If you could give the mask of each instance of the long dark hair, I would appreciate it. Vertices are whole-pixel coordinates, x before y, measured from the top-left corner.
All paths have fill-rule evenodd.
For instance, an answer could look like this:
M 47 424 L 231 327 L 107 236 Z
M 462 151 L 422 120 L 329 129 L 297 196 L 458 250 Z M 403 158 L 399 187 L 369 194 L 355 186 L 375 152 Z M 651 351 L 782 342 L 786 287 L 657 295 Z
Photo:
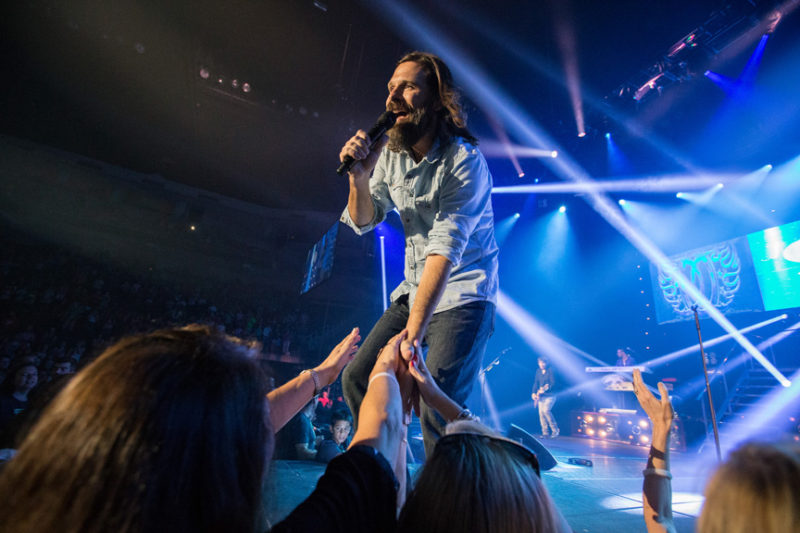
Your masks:
M 460 136 L 473 145 L 478 145 L 478 139 L 467 129 L 467 116 L 461 104 L 461 93 L 455 85 L 449 67 L 438 56 L 425 52 L 416 51 L 405 54 L 396 64 L 398 65 L 405 62 L 414 62 L 421 66 L 426 72 L 426 78 L 429 86 L 434 93 L 434 97 L 442 107 L 439 111 L 440 124 L 439 137 L 445 139 Z
M 560 514 L 534 468 L 520 456 L 509 451 L 509 443 L 493 438 L 490 430 L 475 422 L 460 422 L 447 427 L 448 436 L 437 443 L 431 458 L 427 460 L 399 518 L 398 532 L 403 533 L 422 531 L 433 533 L 446 533 L 458 531 L 470 531 L 478 533 L 538 533 L 563 531 Z M 465 437 L 454 439 L 450 436 L 460 434 Z
M 18 532 L 47 531 L 76 532 L 215 531 L 252 532 L 259 517 L 262 476 L 273 442 L 266 400 L 266 382 L 248 347 L 209 327 L 194 325 L 126 338 L 113 345 L 69 383 L 42 416 L 0 478 L 0 512 L 6 530 Z

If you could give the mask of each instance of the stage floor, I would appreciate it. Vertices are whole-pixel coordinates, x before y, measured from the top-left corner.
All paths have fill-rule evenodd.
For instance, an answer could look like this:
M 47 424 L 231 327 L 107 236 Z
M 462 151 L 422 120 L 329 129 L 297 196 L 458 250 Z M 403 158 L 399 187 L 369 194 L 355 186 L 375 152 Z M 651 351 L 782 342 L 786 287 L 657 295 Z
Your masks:
M 575 532 L 618 533 L 645 531 L 642 510 L 642 471 L 645 465 L 648 448 L 572 437 L 541 440 L 560 463 L 542 475 L 546 486 Z M 673 511 L 678 532 L 692 532 L 702 504 L 702 490 L 708 476 L 716 462 L 713 458 L 686 452 L 672 452 L 673 492 Z M 279 521 L 309 494 L 324 471 L 324 465 L 302 461 L 274 461 L 271 466 L 270 477 L 265 492 L 266 515 L 272 524 Z M 594 463 L 591 467 L 568 464 L 570 458 L 590 459 Z
M 560 437 L 556 439 L 545 439 L 541 441 L 556 458 L 560 464 L 542 475 L 548 489 L 574 531 L 579 532 L 626 532 L 645 531 L 642 507 L 642 473 L 649 448 L 573 437 Z M 701 458 L 694 454 L 671 452 L 671 469 L 673 473 L 673 511 L 676 527 L 679 532 L 692 532 L 702 504 L 702 492 L 707 476 L 716 461 L 709 462 L 707 457 Z M 568 458 L 590 459 L 594 463 L 591 467 L 568 464 Z

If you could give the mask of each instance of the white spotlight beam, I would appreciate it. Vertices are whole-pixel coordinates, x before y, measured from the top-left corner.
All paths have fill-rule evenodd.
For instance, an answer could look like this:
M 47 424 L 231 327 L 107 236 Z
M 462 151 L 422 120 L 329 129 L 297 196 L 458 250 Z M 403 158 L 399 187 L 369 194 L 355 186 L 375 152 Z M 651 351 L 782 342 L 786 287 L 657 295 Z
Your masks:
M 746 338 L 731 323 L 689 280 L 669 259 L 663 252 L 659 249 L 645 236 L 628 223 L 621 214 L 606 197 L 593 192 L 586 195 L 590 205 L 651 261 L 659 266 L 661 270 L 674 279 L 682 290 L 711 318 L 716 322 L 726 331 L 784 387 L 791 386 L 789 380 Z M 574 179 L 583 180 L 588 179 L 582 171 L 572 168 L 567 170 L 569 176 Z
M 533 148 L 511 144 L 507 137 L 499 130 L 495 130 L 499 137 L 504 137 L 503 141 L 496 141 L 488 139 L 482 140 L 480 145 L 481 151 L 485 157 L 510 157 L 515 156 L 518 158 L 552 158 L 553 149 Z
M 647 362 L 648 367 L 654 368 L 698 351 L 700 347 L 698 343 L 693 345 L 661 356 Z M 786 319 L 788 315 L 783 313 L 782 315 L 766 320 L 738 330 L 741 335 L 776 322 Z M 728 333 L 703 342 L 704 348 L 710 348 L 730 339 L 732 335 Z
M 794 324 L 763 341 L 757 345 L 757 349 L 762 351 L 780 342 L 800 329 L 800 321 Z M 705 386 L 704 376 L 700 375 L 683 387 L 678 391 L 678 395 L 685 397 L 695 393 Z M 745 362 L 749 356 L 748 352 L 743 352 L 736 357 L 725 361 L 724 366 L 724 372 L 727 373 L 737 368 Z
M 547 329 L 501 290 L 498 294 L 497 312 L 523 339 L 532 349 L 535 353 L 543 355 L 549 359 L 554 366 L 567 376 L 570 382 L 579 383 L 586 381 L 585 369 L 569 352 L 566 342 L 561 340 Z M 600 392 L 595 398 L 599 401 L 606 403 L 607 399 Z M 597 391 L 589 391 L 595 395 Z
M 565 193 L 612 192 L 675 192 L 697 190 L 705 190 L 720 183 L 725 183 L 735 179 L 731 176 L 690 176 L 683 175 L 675 177 L 657 176 L 616 180 L 610 179 L 601 181 L 581 182 L 568 182 L 515 186 L 495 187 L 492 192 L 496 194 L 515 194 L 546 193 L 558 194 Z
M 487 109 L 493 110 L 519 138 L 535 146 L 552 146 L 556 144 L 538 127 L 536 122 L 521 106 L 517 105 L 466 55 L 444 37 L 440 31 L 419 13 L 413 13 L 402 3 L 392 0 L 380 0 L 369 4 L 378 14 L 397 26 L 397 31 L 426 48 L 435 50 L 443 57 L 474 99 Z M 669 260 L 648 238 L 627 223 L 617 206 L 606 197 L 594 191 L 589 191 L 586 198 L 590 205 L 613 227 L 651 261 L 657 264 L 713 319 L 724 329 L 783 385 L 789 387 L 789 381 L 751 344 Z M 567 180 L 580 183 L 594 183 L 587 172 L 568 157 L 559 157 L 548 160 L 549 166 Z

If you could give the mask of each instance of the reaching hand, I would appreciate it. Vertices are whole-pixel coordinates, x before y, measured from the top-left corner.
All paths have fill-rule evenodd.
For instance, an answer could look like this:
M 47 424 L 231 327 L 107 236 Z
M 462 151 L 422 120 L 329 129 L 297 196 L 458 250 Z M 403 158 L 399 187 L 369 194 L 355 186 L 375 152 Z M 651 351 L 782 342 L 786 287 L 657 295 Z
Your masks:
M 426 365 L 424 359 L 420 356 L 419 343 L 416 340 L 415 351 L 409 362 L 409 373 L 414 379 L 422 397 L 428 404 L 432 403 L 434 397 L 439 396 L 443 394 L 437 383 L 435 381 Z
M 406 364 L 409 365 L 412 360 L 416 355 L 420 353 L 419 346 L 419 340 L 412 341 L 408 339 L 404 339 L 400 346 L 400 353 Z
M 639 369 L 634 369 L 633 374 L 633 382 L 634 392 L 639 403 L 647 414 L 653 426 L 654 430 L 659 429 L 669 431 L 672 424 L 674 413 L 666 387 L 662 382 L 658 382 L 658 387 L 661 398 L 657 400 L 644 383 Z
M 371 375 L 381 372 L 391 372 L 396 376 L 400 389 L 402 399 L 404 419 L 406 423 L 410 423 L 410 418 L 412 407 L 418 407 L 418 400 L 414 399 L 418 397 L 418 392 L 413 378 L 409 375 L 406 363 L 401 356 L 400 351 L 401 344 L 406 340 L 407 330 L 403 331 L 391 338 L 385 346 L 380 351 Z
M 323 386 L 329 385 L 336 380 L 346 364 L 351 361 L 358 348 L 358 343 L 361 339 L 359 332 L 359 328 L 354 328 L 330 353 L 328 356 L 316 369 L 323 377 Z

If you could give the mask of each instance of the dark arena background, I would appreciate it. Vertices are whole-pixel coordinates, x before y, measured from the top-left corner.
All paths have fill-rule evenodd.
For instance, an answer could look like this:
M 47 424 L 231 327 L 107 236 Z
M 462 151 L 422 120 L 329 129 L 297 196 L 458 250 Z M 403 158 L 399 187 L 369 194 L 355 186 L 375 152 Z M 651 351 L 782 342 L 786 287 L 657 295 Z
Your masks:
M 692 531 L 703 501 L 702 488 L 716 460 L 713 426 L 697 333 L 702 336 L 722 455 L 745 439 L 800 438 L 800 113 L 800 2 L 755 0 L 593 1 L 581 0 L 529 2 L 352 0 L 115 2 L 22 0 L 4 7 L 0 33 L 0 106 L 0 346 L 5 365 L 16 357 L 36 355 L 43 376 L 59 357 L 71 356 L 79 368 L 121 335 L 189 322 L 216 323 L 232 334 L 258 340 L 278 384 L 322 359 L 354 325 L 367 333 L 384 309 L 385 296 L 403 279 L 403 229 L 395 212 L 376 231 L 360 237 L 336 222 L 347 201 L 347 182 L 335 173 L 342 144 L 359 128 L 367 129 L 384 109 L 386 85 L 397 59 L 408 50 L 431 50 L 451 66 L 494 180 L 493 205 L 500 256 L 500 292 L 494 329 L 469 406 L 487 424 L 550 451 L 559 463 L 543 477 L 574 531 L 642 531 L 641 473 L 649 444 L 649 426 L 629 387 L 630 374 L 615 368 L 618 348 L 629 350 L 650 384 L 667 383 L 675 407 L 673 504 L 678 531 Z M 324 466 L 277 461 L 272 470 L 269 517 L 280 518 L 309 493 Z M 548 357 L 558 377 L 558 439 L 531 440 L 542 432 L 530 395 L 538 356 Z M 411 450 L 421 454 L 419 425 L 412 425 Z M 330 398 L 342 395 L 335 383 Z

